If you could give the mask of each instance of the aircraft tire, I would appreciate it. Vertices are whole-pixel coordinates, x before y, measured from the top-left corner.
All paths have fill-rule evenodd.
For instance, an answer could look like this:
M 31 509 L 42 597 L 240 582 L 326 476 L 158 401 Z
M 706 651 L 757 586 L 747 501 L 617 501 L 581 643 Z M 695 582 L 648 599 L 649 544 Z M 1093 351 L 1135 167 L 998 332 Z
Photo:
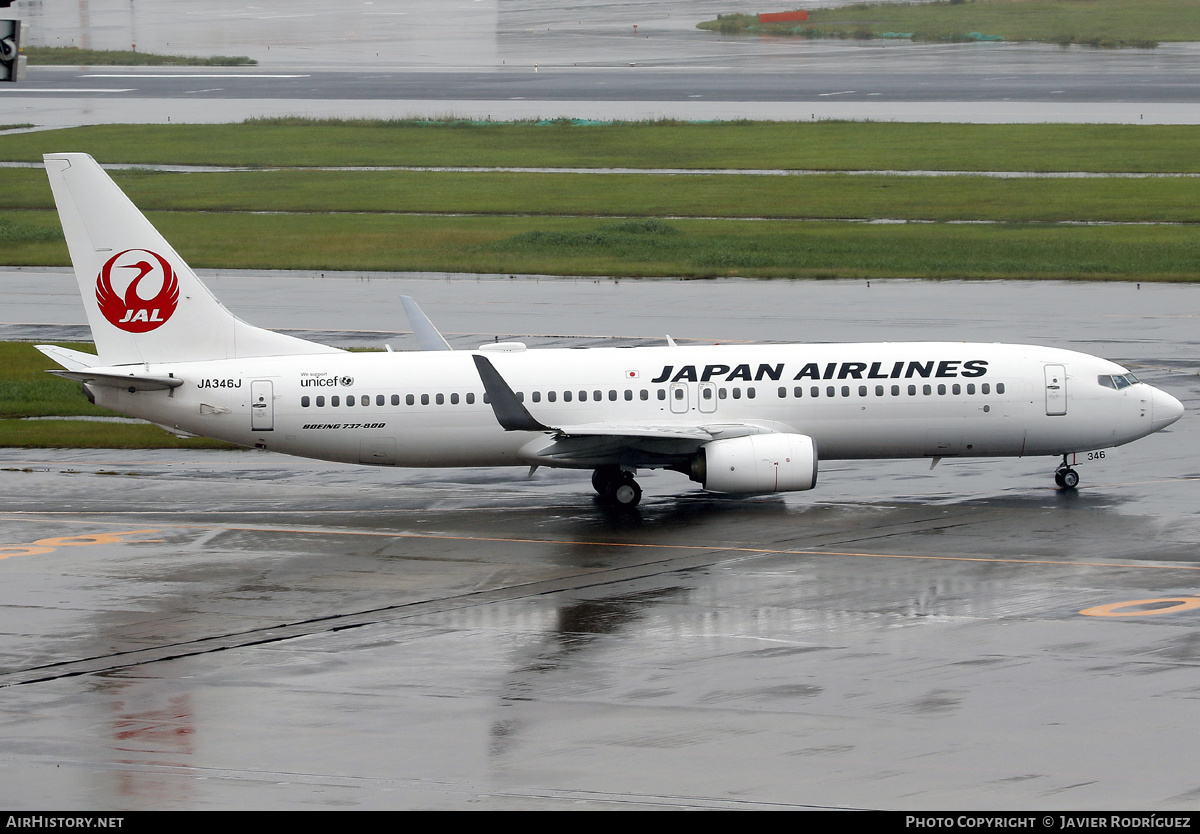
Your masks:
M 597 467 L 593 473 L 591 481 L 594 490 L 602 497 L 607 497 L 617 485 L 621 483 L 623 474 L 619 467 L 613 466 Z
M 1079 474 L 1074 470 L 1069 468 L 1061 472 L 1061 486 L 1066 490 L 1074 490 L 1077 486 L 1079 482 Z
M 617 506 L 626 509 L 631 509 L 639 504 L 643 491 L 632 477 L 621 480 L 615 484 L 608 494 L 609 500 Z

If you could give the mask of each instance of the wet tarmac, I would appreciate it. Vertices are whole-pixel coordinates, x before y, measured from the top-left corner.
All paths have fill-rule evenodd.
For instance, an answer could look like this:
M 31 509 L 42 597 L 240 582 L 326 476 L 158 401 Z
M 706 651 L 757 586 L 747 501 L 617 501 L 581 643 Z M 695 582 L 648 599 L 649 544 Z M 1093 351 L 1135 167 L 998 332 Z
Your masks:
M 457 347 L 517 335 L 534 345 L 640 343 L 671 335 L 696 340 L 1004 340 L 1077 348 L 1118 360 L 1181 399 L 1190 413 L 1168 430 L 1079 466 L 1083 484 L 1073 495 L 1052 489 L 1052 459 L 828 464 L 814 492 L 751 498 L 709 496 L 675 473 L 647 473 L 639 511 L 616 515 L 595 502 L 586 473 L 510 470 L 387 470 L 308 462 L 260 452 L 0 451 L 0 776 L 0 802 L 11 808 L 580 808 L 1195 809 L 1200 798 L 1194 715 L 1200 568 L 1200 436 L 1200 350 L 1194 326 L 1200 291 L 1187 285 L 919 282 L 622 281 L 485 277 L 219 273 L 207 278 L 230 309 L 253 322 L 346 342 L 407 344 L 397 295 L 413 294 Z M 69 328 L 83 321 L 69 277 L 57 272 L 0 271 L 1 337 L 26 327 Z
M 453 0 L 335 6 L 303 0 L 278 11 L 229 0 L 181 9 L 169 0 L 91 0 L 76 5 L 33 3 L 16 11 L 30 26 L 30 44 L 196 55 L 245 55 L 259 62 L 255 68 L 33 67 L 20 85 L 0 85 L 7 122 L 54 126 L 103 123 L 221 122 L 263 116 L 514 119 L 520 118 L 647 119 L 869 119 L 902 121 L 1198 123 L 1200 46 L 1166 43 L 1155 49 L 1104 50 L 1021 43 L 926 44 L 892 40 L 836 41 L 724 36 L 694 28 L 722 13 L 758 11 L 748 0 L 717 0 L 576 4 L 552 0 Z

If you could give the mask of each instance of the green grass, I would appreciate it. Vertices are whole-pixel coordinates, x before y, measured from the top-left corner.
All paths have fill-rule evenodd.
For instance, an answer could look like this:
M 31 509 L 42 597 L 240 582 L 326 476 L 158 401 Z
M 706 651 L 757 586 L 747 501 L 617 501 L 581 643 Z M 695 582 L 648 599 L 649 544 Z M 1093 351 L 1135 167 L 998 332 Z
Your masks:
M 82 392 L 80 383 L 45 373 L 49 369 L 58 369 L 58 365 L 37 351 L 32 344 L 0 341 L 0 418 L 16 418 L 36 416 L 110 415 L 111 413 L 88 402 Z M 61 346 L 94 353 L 93 345 L 62 343 Z
M 612 232 L 594 218 L 366 215 L 239 215 L 215 213 L 172 212 L 148 215 L 189 263 L 202 268 L 488 272 L 536 274 L 703 277 L 721 275 L 761 277 L 1050 278 L 1149 280 L 1195 280 L 1200 277 L 1200 225 L 1069 226 L 1029 224 L 984 225 L 932 223 L 882 224 L 789 221 L 671 220 L 680 235 L 663 238 Z M 5 262 L 13 265 L 68 264 L 64 244 L 31 243 L 6 246 Z
M 70 47 L 26 46 L 21 50 L 30 65 L 89 66 L 245 66 L 256 65 L 257 61 L 244 56 L 217 56 L 201 57 L 147 53 L 130 50 L 95 50 Z
M 1189 178 L 1000 179 L 967 176 L 937 177 L 828 174 L 805 176 L 603 174 L 293 171 L 178 174 L 116 171 L 112 176 L 135 203 L 145 211 L 436 213 L 511 214 L 566 216 L 712 216 L 789 218 L 1113 222 L 1200 222 L 1200 180 Z M 50 210 L 54 204 L 44 172 L 26 169 L 0 170 L 0 210 Z M 61 236 L 32 214 L 0 214 L 0 242 L 61 240 Z
M 980 34 L 1010 41 L 1031 41 L 1111 47 L 1154 47 L 1160 42 L 1200 41 L 1200 18 L 1195 0 L 970 0 L 951 0 L 947 2 L 863 4 L 829 9 L 811 9 L 807 23 L 759 24 L 755 15 L 722 15 L 718 20 L 702 22 L 698 27 L 728 34 L 740 33 L 867 39 L 893 34 L 911 34 L 915 41 L 973 41 Z
M 832 223 L 755 223 L 676 221 L 674 234 L 640 232 L 621 228 L 620 224 L 575 229 L 547 228 L 512 236 L 485 248 L 499 255 L 519 254 L 537 271 L 562 275 L 561 265 L 575 265 L 578 274 L 684 275 L 694 277 L 738 275 L 758 277 L 850 278 L 1059 278 L 1176 280 L 1195 277 L 1200 248 L 1200 230 L 1192 227 L 1049 227 L 1018 224 L 986 227 L 971 225 L 879 225 Z
M 1002 179 L 960 175 L 946 177 L 824 174 L 798 176 L 421 172 L 285 170 L 201 174 L 119 171 L 113 177 L 195 267 L 388 270 L 688 276 L 1045 277 L 1195 280 L 1200 274 L 1196 243 L 1200 230 L 1200 182 L 1191 177 Z M 1198 127 L 785 124 L 462 125 L 398 123 L 292 125 L 260 124 L 172 129 L 127 127 L 41 133 L 40 143 L 68 136 L 112 150 L 112 161 L 158 154 L 163 162 L 266 161 L 293 163 L 519 164 L 534 146 L 547 152 L 537 163 L 575 167 L 663 163 L 673 166 L 846 168 L 1195 171 Z M 0 169 L 0 262 L 15 265 L 68 264 L 44 174 L 34 169 Z M 658 236 L 612 227 L 614 220 L 667 221 L 679 234 Z M 869 226 L 858 223 L 795 222 L 832 219 L 932 221 L 920 224 Z M 0 137 L 0 156 L 28 147 L 29 136 Z M 1182 225 L 1071 226 L 1064 223 L 1178 224 Z M 987 221 L 998 225 L 968 226 L 951 221 Z
M 941 170 L 988 171 L 1200 172 L 1200 155 L 1195 153 L 1200 131 L 1196 126 L 1098 125 L 988 125 L 832 122 L 620 123 L 609 125 L 452 124 L 429 122 L 340 123 L 283 120 L 229 125 L 102 125 L 0 136 L 0 160 L 39 162 L 45 152 L 82 151 L 105 163 L 304 167 L 309 166 L 453 166 L 808 169 L 825 170 Z
M 242 215 L 174 213 L 150 215 L 188 262 L 210 268 L 491 272 L 538 274 L 705 277 L 730 274 L 757 277 L 1094 278 L 1136 280 L 1196 280 L 1200 258 L 1200 226 L 1089 226 L 829 223 L 825 222 L 677 220 L 670 223 L 680 234 L 667 237 L 614 232 L 592 218 L 437 217 L 373 215 Z M 46 250 L 32 251 L 28 262 L 46 263 Z M 17 247 L 9 263 L 24 262 Z M 65 250 L 55 262 L 66 262 Z

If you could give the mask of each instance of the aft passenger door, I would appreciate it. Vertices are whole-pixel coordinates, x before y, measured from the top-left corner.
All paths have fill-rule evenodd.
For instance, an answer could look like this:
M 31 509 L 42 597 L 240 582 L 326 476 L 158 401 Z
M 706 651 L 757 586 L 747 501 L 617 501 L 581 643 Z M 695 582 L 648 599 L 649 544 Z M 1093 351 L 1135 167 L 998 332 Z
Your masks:
M 1054 364 L 1045 366 L 1045 390 L 1046 412 L 1047 416 L 1059 416 L 1067 414 L 1067 395 L 1065 366 Z
M 251 382 L 250 388 L 251 400 L 251 430 L 256 431 L 273 431 L 273 386 L 271 380 L 257 380 Z

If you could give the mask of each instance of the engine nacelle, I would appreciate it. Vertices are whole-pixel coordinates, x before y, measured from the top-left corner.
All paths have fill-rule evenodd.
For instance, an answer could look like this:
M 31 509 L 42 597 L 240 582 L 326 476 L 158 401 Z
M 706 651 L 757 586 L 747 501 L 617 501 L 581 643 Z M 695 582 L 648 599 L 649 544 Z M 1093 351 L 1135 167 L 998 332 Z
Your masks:
M 703 445 L 697 455 L 692 477 L 710 491 L 745 494 L 808 490 L 814 487 L 817 479 L 818 458 L 814 440 L 809 436 L 787 433 L 770 433 L 713 441 Z

